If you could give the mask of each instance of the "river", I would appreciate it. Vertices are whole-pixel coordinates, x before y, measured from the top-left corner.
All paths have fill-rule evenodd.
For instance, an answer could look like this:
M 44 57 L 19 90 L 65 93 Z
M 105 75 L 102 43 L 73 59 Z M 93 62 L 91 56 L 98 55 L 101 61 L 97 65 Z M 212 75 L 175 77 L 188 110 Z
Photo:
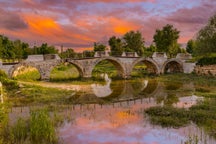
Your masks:
M 205 98 L 194 95 L 195 88 L 193 83 L 184 83 L 172 84 L 159 81 L 153 78 L 129 80 L 119 80 L 113 81 L 106 75 L 104 75 L 105 81 L 101 83 L 95 83 L 83 86 L 82 85 L 78 86 L 67 84 L 67 88 L 76 90 L 68 100 L 70 104 L 65 106 L 68 107 L 61 111 L 61 116 L 65 117 L 64 123 L 58 128 L 58 134 L 60 139 L 59 143 L 66 144 L 115 144 L 119 143 L 126 144 L 174 144 L 195 143 L 195 141 L 199 144 L 215 144 L 216 140 L 204 132 L 204 129 L 198 127 L 192 122 L 186 126 L 178 128 L 164 128 L 159 125 L 152 125 L 148 115 L 144 113 L 144 110 L 151 107 L 156 106 L 172 105 L 174 107 L 187 109 L 203 100 Z M 16 119 L 16 117 L 29 115 L 30 107 L 15 107 L 11 109 L 10 119 Z

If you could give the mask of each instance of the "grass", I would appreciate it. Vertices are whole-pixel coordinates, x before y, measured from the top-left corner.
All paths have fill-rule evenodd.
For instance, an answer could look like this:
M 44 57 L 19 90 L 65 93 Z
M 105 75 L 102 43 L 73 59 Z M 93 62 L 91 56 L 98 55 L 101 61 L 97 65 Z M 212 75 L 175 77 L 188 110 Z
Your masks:
M 36 68 L 32 67 L 23 67 L 14 73 L 16 73 L 16 74 L 13 78 L 17 80 L 32 81 L 36 81 L 40 79 L 40 74 Z
M 54 124 L 54 120 L 51 119 L 47 110 L 45 109 L 40 109 L 32 111 L 31 110 L 30 118 L 26 120 L 21 119 L 20 117 L 15 124 L 11 125 L 9 125 L 9 121 L 3 126 L 0 132 L 0 143 L 5 144 L 15 144 L 13 143 L 20 144 L 27 144 L 31 143 L 32 144 L 36 144 L 45 143 L 54 144 L 58 142 L 58 138 L 56 132 Z
M 145 112 L 149 115 L 151 116 L 151 122 L 154 124 L 159 124 L 163 127 L 180 127 L 185 125 L 189 123 L 189 120 L 187 116 L 188 115 L 185 109 L 180 109 L 168 106 L 164 107 L 152 107 L 146 110 Z
M 60 64 L 62 65 L 57 66 L 51 71 L 50 76 L 50 81 L 67 81 L 76 80 L 78 79 L 79 81 L 80 77 L 79 72 L 76 67 L 70 64 L 66 63 L 64 64 Z
M 205 129 L 207 133 L 216 138 L 216 97 L 216 79 L 212 77 L 203 76 L 199 76 L 192 74 L 166 74 L 168 75 L 163 75 L 159 77 L 156 77 L 156 79 L 164 83 L 165 89 L 167 90 L 168 96 L 166 99 L 161 98 L 164 102 L 165 107 L 151 107 L 144 112 L 149 115 L 150 119 L 153 124 L 161 125 L 163 127 L 172 127 L 176 128 L 184 126 L 192 122 Z M 193 106 L 188 109 L 185 109 L 172 107 L 172 103 L 178 102 L 178 97 L 172 94 L 176 93 L 180 94 L 183 90 L 183 94 L 185 89 L 181 89 L 182 85 L 186 83 L 194 83 L 194 91 L 188 91 L 188 92 L 198 96 L 202 96 L 208 98 L 203 101 L 198 103 L 198 104 Z
M 59 103 L 63 103 L 67 102 L 67 97 L 69 97 L 73 92 L 72 90 L 68 90 L 53 88 L 49 88 L 33 85 L 23 85 L 23 87 L 18 91 L 14 94 L 9 96 L 8 98 L 11 103 L 13 103 L 14 106 L 19 106 L 31 104 L 44 104 Z
M 216 99 L 212 99 L 214 100 L 207 100 L 201 104 L 195 105 L 188 109 L 188 110 L 180 108 L 175 108 L 170 106 L 158 107 L 152 107 L 146 110 L 145 113 L 147 113 L 150 117 L 151 122 L 154 124 L 160 125 L 163 127 L 174 127 L 176 128 L 184 126 L 190 123 L 191 121 L 195 123 L 199 126 L 204 128 L 207 132 L 208 133 L 215 138 L 216 138 L 216 124 L 215 126 L 216 120 Z
M 118 77 L 118 72 L 115 66 L 110 62 L 106 60 L 102 60 L 104 61 L 99 62 L 94 68 L 92 72 L 92 75 L 94 79 L 100 78 L 100 75 L 105 73 L 108 74 L 109 77 Z
M 53 123 L 50 118 L 47 111 L 45 110 L 37 110 L 39 111 L 35 111 L 31 112 L 30 123 L 30 141 L 34 143 L 57 143 L 57 138 L 55 130 Z

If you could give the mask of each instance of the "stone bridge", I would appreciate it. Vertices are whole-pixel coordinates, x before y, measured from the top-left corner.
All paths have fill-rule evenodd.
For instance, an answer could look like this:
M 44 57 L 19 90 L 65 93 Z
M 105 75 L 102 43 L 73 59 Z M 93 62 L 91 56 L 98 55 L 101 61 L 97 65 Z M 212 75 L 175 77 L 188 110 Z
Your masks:
M 176 58 L 168 59 L 165 53 L 154 53 L 152 57 L 146 57 L 148 58 L 142 57 L 129 57 L 125 56 L 123 57 L 103 56 L 90 58 L 78 59 L 61 59 L 56 55 L 30 55 L 25 61 L 15 64 L 10 64 L 8 65 L 0 63 L 0 69 L 5 71 L 9 76 L 10 77 L 14 77 L 12 76 L 16 75 L 16 71 L 23 67 L 27 67 L 30 66 L 35 68 L 39 71 L 41 78 L 41 80 L 49 80 L 50 76 L 50 73 L 54 67 L 63 63 L 67 62 L 72 64 L 78 69 L 80 76 L 85 78 L 89 78 L 92 76 L 92 72 L 95 66 L 100 62 L 104 60 L 106 60 L 112 63 L 116 68 L 118 72 L 119 76 L 126 79 L 131 77 L 131 73 L 135 65 L 141 62 L 145 64 L 147 67 L 147 71 L 151 73 L 158 74 L 162 74 L 168 72 L 177 72 L 190 73 L 194 70 L 195 63 L 190 63 L 186 62 L 190 57 L 190 56 L 183 54 L 178 54 Z

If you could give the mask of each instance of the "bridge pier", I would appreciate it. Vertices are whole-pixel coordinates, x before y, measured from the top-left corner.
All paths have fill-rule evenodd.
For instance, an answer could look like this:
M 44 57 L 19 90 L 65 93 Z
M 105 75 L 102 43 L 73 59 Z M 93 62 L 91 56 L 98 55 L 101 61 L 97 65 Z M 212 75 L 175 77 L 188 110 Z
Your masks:
M 147 67 L 147 70 L 151 73 L 159 74 L 163 74 L 166 69 L 169 69 L 170 66 L 177 65 L 181 71 L 179 72 L 189 73 L 193 71 L 195 64 L 193 63 L 186 63 L 187 58 L 189 57 L 184 58 L 183 55 L 179 56 L 176 58 L 168 59 L 164 53 L 154 53 L 154 54 L 151 59 L 149 56 L 148 58 L 142 57 L 115 57 L 109 56 L 93 58 L 77 59 L 67 59 L 67 63 L 68 62 L 72 64 L 77 68 L 79 72 L 81 77 L 86 78 L 91 78 L 92 76 L 92 71 L 97 64 L 104 60 L 106 60 L 110 62 L 115 66 L 118 73 L 123 79 L 130 79 L 131 77 L 131 73 L 136 64 L 140 63 L 140 62 L 144 63 Z M 5 71 L 10 77 L 12 77 L 15 70 L 16 70 L 20 67 L 25 66 L 35 67 L 39 71 L 41 76 L 41 80 L 49 80 L 50 78 L 50 73 L 53 67 L 65 62 L 65 60 L 55 59 L 39 59 L 41 56 L 40 57 L 36 56 L 33 57 L 36 59 L 27 59 L 27 60 L 15 65 L 3 64 L 2 64 L 0 60 L 0 69 Z
M 50 70 L 42 70 L 41 72 L 40 70 L 40 75 L 41 75 L 40 79 L 44 81 L 49 81 L 50 79 Z

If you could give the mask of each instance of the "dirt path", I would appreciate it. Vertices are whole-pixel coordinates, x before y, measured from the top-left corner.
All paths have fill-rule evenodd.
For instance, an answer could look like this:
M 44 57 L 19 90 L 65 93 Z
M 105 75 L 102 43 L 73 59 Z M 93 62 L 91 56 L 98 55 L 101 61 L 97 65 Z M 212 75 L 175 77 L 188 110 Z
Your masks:
M 89 84 L 84 85 L 80 85 L 76 84 L 78 85 L 66 83 L 65 84 L 63 83 L 47 82 L 43 81 L 37 82 L 30 82 L 22 81 L 18 81 L 19 84 L 21 84 L 34 85 L 39 86 L 51 88 L 55 88 L 69 90 L 79 91 L 83 89 L 85 89 L 86 90 L 91 88 L 91 85 Z

